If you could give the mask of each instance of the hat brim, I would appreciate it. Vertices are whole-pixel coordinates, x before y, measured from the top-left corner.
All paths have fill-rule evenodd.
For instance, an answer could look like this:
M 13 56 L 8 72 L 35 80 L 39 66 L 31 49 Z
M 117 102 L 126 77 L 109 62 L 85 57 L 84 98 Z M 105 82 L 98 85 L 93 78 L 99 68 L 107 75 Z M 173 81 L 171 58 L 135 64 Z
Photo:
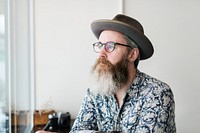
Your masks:
M 92 31 L 97 38 L 98 39 L 102 31 L 107 30 L 111 30 L 119 32 L 126 35 L 132 39 L 135 42 L 139 49 L 140 53 L 140 60 L 144 60 L 151 57 L 153 55 L 154 51 L 153 47 L 150 41 L 144 34 L 140 32 L 136 29 L 135 28 L 130 26 L 125 23 L 114 20 L 110 20 L 104 19 L 103 20 L 99 20 L 92 22 L 91 27 Z

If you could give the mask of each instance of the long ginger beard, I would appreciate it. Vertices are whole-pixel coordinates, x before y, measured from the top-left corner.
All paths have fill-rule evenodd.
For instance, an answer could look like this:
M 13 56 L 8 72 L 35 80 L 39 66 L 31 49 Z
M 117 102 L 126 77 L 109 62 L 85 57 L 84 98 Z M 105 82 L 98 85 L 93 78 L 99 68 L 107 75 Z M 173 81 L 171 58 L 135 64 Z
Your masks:
M 107 96 L 115 94 L 116 91 L 120 89 L 127 83 L 129 78 L 128 67 L 128 62 L 126 59 L 126 57 L 125 56 L 122 60 L 115 65 L 111 64 L 107 59 L 103 58 L 99 58 L 96 62 L 92 69 L 92 76 L 91 89 L 95 92 L 103 95 L 107 95 Z

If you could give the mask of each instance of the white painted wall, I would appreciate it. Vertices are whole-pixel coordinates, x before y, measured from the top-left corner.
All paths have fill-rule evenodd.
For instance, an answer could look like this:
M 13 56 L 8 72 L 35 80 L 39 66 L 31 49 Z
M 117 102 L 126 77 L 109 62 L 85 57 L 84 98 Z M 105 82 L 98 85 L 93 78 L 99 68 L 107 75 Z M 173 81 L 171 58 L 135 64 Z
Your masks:
M 73 119 L 78 112 L 82 99 L 88 86 L 90 68 L 94 62 L 95 56 L 92 47 L 92 43 L 96 41 L 90 29 L 90 24 L 92 20 L 103 18 L 112 18 L 119 12 L 120 6 L 119 1 L 113 0 L 69 0 L 35 0 L 35 29 L 36 73 L 36 105 L 37 109 L 48 108 L 53 108 L 60 111 L 70 111 Z M 196 0 L 170 0 L 166 1 L 154 0 L 124 0 L 124 13 L 134 17 L 140 21 L 144 26 L 146 35 L 150 38 L 155 48 L 155 52 L 152 58 L 148 60 L 140 62 L 140 70 L 166 82 L 170 85 L 175 95 L 176 109 L 176 117 L 177 129 L 179 133 L 198 133 L 200 115 L 199 114 L 200 106 L 198 97 L 200 92 L 200 63 L 199 59 L 200 55 L 199 51 L 200 47 L 199 43 L 200 27 L 200 16 L 199 12 L 200 6 L 200 1 Z
M 153 57 L 149 61 L 141 62 L 140 69 L 168 83 L 171 87 L 173 91 L 175 96 L 176 108 L 176 120 L 178 131 L 180 133 L 195 133 L 199 132 L 199 122 L 200 116 L 199 112 L 200 108 L 199 98 L 200 88 L 200 54 L 199 50 L 200 46 L 199 44 L 200 26 L 200 16 L 199 12 L 200 6 L 200 1 L 194 0 L 189 1 L 185 0 L 181 1 L 177 0 L 159 1 L 161 0 L 150 0 L 152 1 L 144 0 L 141 1 L 137 0 L 128 0 L 126 4 L 126 8 L 125 12 L 130 15 L 134 16 L 140 20 L 146 28 L 145 29 L 146 33 L 150 38 L 155 48 L 155 53 Z
M 78 112 L 81 102 L 88 86 L 88 82 L 91 65 L 93 65 L 95 57 L 93 50 L 92 45 L 96 40 L 90 29 L 90 24 L 93 20 L 101 18 L 112 18 L 114 14 L 117 14 L 119 10 L 119 4 L 114 0 L 89 0 L 85 1 L 81 0 L 35 0 L 35 35 L 36 73 L 36 105 L 37 109 L 46 108 L 53 108 L 57 110 L 66 111 L 70 111 L 70 112 L 74 118 Z

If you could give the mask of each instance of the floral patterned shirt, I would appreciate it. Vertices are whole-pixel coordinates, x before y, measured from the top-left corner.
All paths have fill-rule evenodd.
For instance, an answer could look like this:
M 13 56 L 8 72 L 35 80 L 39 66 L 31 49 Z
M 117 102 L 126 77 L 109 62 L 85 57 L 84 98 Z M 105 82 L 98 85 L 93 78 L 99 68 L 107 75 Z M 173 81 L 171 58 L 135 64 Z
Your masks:
M 70 132 L 73 133 L 81 131 L 89 132 L 96 131 L 106 132 L 111 131 L 121 131 L 127 133 L 176 133 L 175 118 L 175 104 L 173 94 L 169 86 L 165 83 L 137 70 L 136 77 L 126 94 L 123 101 L 123 104 L 120 109 L 116 100 L 114 96 L 103 96 L 98 94 L 94 94 L 90 89 L 88 89 L 80 110 L 78 115 Z

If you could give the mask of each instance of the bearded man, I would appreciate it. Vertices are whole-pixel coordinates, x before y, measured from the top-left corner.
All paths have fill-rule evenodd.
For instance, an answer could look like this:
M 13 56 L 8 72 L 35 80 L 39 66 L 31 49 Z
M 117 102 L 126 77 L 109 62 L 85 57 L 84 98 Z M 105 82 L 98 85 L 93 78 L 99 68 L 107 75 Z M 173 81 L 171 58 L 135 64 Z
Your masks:
M 153 55 L 154 49 L 149 39 L 145 36 L 142 25 L 135 19 L 125 15 L 117 14 L 112 20 L 104 19 L 94 21 L 91 25 L 91 28 L 98 41 L 93 44 L 94 51 L 98 54 L 97 60 L 92 69 L 91 76 L 91 85 L 86 94 L 79 112 L 70 132 L 73 133 L 110 132 L 139 133 L 176 133 L 175 118 L 175 106 L 174 97 L 171 88 L 165 83 L 138 70 L 138 64 L 140 60 L 144 60 L 149 58 Z
M 94 34 L 98 39 L 98 42 L 93 44 L 94 51 L 98 54 L 98 58 L 92 69 L 91 79 L 92 78 L 90 89 L 88 89 L 82 105 L 78 115 L 71 130 L 71 133 L 80 132 L 110 132 L 115 131 L 133 133 L 176 133 L 175 118 L 175 103 L 173 94 L 169 86 L 165 83 L 144 73 L 140 72 L 137 68 L 139 61 L 147 59 L 153 55 L 154 49 L 149 39 L 144 34 L 142 25 L 136 20 L 126 15 L 119 14 L 113 18 L 115 19 L 109 20 L 103 19 L 92 22 L 91 27 Z

